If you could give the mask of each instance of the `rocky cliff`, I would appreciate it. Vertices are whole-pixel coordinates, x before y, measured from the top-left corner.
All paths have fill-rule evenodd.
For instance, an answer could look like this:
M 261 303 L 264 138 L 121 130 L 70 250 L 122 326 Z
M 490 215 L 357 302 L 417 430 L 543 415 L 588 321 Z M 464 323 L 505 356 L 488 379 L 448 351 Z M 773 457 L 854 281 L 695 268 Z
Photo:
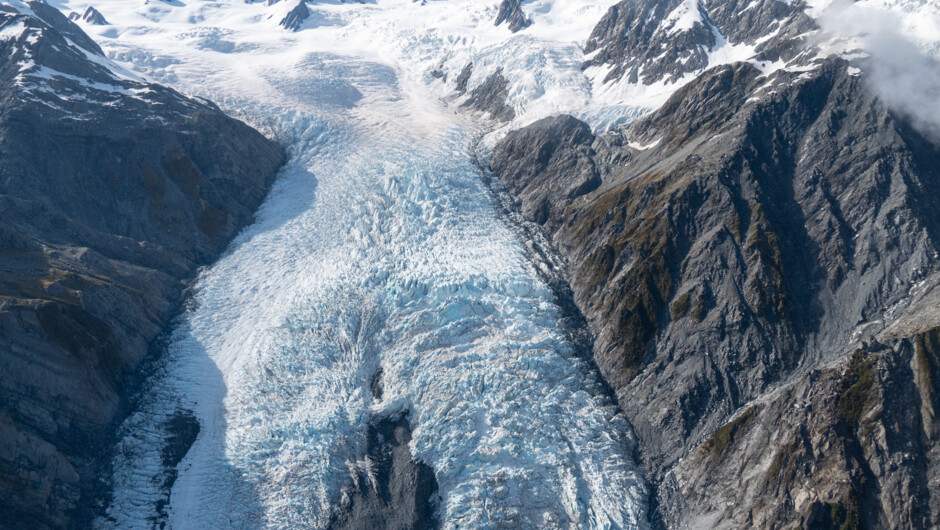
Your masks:
M 216 106 L 120 73 L 81 29 L 48 4 L 35 2 L 0 6 L 0 271 L 0 526 L 18 528 L 67 527 L 85 486 L 90 484 L 89 465 L 116 410 L 126 378 L 146 354 L 148 345 L 172 314 L 186 282 L 199 266 L 215 258 L 261 203 L 285 155 L 280 148 L 249 127 L 224 115 Z
M 612 7 L 596 25 L 584 48 L 588 58 L 584 67 L 597 66 L 607 68 L 606 81 L 625 79 L 631 83 L 653 84 L 658 82 L 673 83 L 687 76 L 694 76 L 713 63 L 713 53 L 729 44 L 749 53 L 758 61 L 792 61 L 802 56 L 813 57 L 813 53 L 807 53 L 807 37 L 818 28 L 816 22 L 805 13 L 805 3 L 773 0 L 719 0 L 707 3 L 687 0 L 624 0 Z
M 932 205 L 940 187 L 940 147 L 886 107 L 845 60 L 805 58 L 800 69 L 781 69 L 767 75 L 750 62 L 715 67 L 697 76 L 656 111 L 626 128 L 595 136 L 587 125 L 567 116 L 546 119 L 509 134 L 493 151 L 490 166 L 521 213 L 546 232 L 564 259 L 575 300 L 594 334 L 594 358 L 635 428 L 646 473 L 658 489 L 657 523 L 674 528 L 709 527 L 924 527 L 939 524 L 934 406 L 936 304 L 912 304 L 913 291 L 937 284 L 940 217 Z M 622 14 L 643 2 L 624 2 L 612 10 L 594 33 L 600 36 L 617 24 L 633 27 L 643 21 Z M 594 56 L 627 76 L 644 55 L 607 52 Z M 802 13 L 783 12 L 787 24 L 806 25 Z M 799 50 L 801 43 L 780 41 L 777 50 Z M 757 7 L 789 11 L 784 3 L 757 3 Z M 717 14 L 698 17 L 718 28 Z M 662 75 L 683 76 L 684 70 L 666 69 Z M 652 67 L 641 70 L 661 80 Z

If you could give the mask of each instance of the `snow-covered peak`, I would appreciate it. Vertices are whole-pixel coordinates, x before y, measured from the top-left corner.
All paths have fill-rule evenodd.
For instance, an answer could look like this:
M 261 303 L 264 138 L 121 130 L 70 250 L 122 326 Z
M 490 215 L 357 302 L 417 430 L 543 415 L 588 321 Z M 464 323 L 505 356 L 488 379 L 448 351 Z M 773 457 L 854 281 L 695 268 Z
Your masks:
M 83 13 L 72 12 L 68 15 L 69 20 L 77 22 L 80 21 L 90 24 L 99 25 L 108 25 L 107 20 L 92 6 L 88 6 Z
M 136 115 L 142 120 L 151 118 L 150 108 L 155 104 L 163 106 L 168 112 L 187 113 L 194 106 L 203 105 L 167 88 L 151 84 L 135 73 L 105 57 L 104 51 L 77 25 L 56 8 L 41 2 L 12 2 L 0 11 L 0 55 L 5 58 L 4 67 L 0 72 L 0 88 L 4 93 L 8 104 L 19 104 L 48 109 L 64 119 L 82 120 L 106 106 L 125 109 L 127 115 Z
M 279 24 L 286 29 L 292 31 L 297 31 L 303 28 L 304 23 L 310 16 L 310 11 L 306 4 L 305 0 L 300 0 L 281 20 Z

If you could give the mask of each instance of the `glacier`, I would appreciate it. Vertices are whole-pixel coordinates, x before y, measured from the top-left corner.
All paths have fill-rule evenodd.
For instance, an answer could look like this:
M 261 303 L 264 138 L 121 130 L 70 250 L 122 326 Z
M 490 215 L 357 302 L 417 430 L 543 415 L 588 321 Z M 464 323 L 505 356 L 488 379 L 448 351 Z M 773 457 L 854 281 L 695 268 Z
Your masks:
M 162 351 L 119 433 L 110 475 L 111 497 L 97 528 L 141 528 L 167 522 L 171 528 L 323 528 L 348 487 L 371 465 L 366 456 L 366 431 L 371 420 L 406 413 L 412 429 L 411 454 L 433 469 L 439 488 L 438 515 L 446 528 L 549 527 L 646 528 L 647 487 L 632 458 L 634 439 L 592 365 L 565 337 L 560 309 L 512 230 L 499 217 L 476 160 L 476 145 L 494 127 L 458 111 L 422 68 L 458 53 L 450 64 L 511 55 L 532 74 L 514 104 L 532 109 L 524 120 L 553 109 L 585 106 L 590 88 L 569 52 L 582 33 L 518 37 L 490 25 L 489 5 L 458 13 L 480 28 L 478 41 L 441 47 L 455 35 L 407 28 L 386 17 L 405 17 L 422 7 L 407 0 L 386 11 L 371 5 L 317 5 L 308 28 L 293 35 L 275 27 L 283 5 L 204 2 L 133 4 L 109 0 L 94 5 L 113 25 L 87 27 L 120 67 L 212 101 L 289 145 L 290 159 L 252 225 L 239 235 L 223 258 L 200 272 L 191 289 L 188 305 L 169 331 Z M 165 463 L 175 417 L 191 415 L 201 426 L 192 447 L 172 470 Z M 382 397 L 372 394 L 372 380 L 382 370 Z M 604 121 L 621 111 L 630 117 L 638 111 L 628 107 L 604 112 Z M 86 6 L 71 2 L 57 5 L 74 11 Z M 552 12 L 546 2 L 536 17 Z M 606 9 L 602 1 L 585 8 Z
M 210 100 L 290 147 L 290 159 L 256 218 L 218 262 L 204 269 L 192 286 L 188 305 L 167 334 L 163 350 L 120 430 L 110 473 L 111 495 L 97 528 L 142 528 L 167 523 L 173 528 L 324 528 L 349 487 L 371 468 L 365 445 L 369 423 L 405 413 L 412 429 L 411 454 L 432 468 L 439 486 L 438 515 L 446 528 L 548 527 L 646 528 L 647 490 L 636 464 L 630 425 L 616 409 L 594 368 L 568 340 L 555 299 L 513 231 L 497 213 L 477 161 L 508 130 L 561 111 L 573 114 L 600 130 L 623 125 L 657 107 L 694 75 L 672 84 L 604 83 L 606 67 L 582 68 L 583 46 L 596 22 L 616 0 L 531 0 L 524 7 L 533 24 L 516 35 L 494 24 L 498 3 L 473 0 L 382 0 L 362 4 L 328 0 L 308 4 L 312 13 L 299 32 L 286 32 L 277 24 L 296 2 L 96 0 L 95 7 L 111 24 L 82 26 L 108 53 L 110 69 L 124 78 L 157 81 Z M 453 79 L 471 63 L 470 90 L 500 67 L 509 81 L 507 101 L 517 116 L 509 124 L 496 124 L 458 109 L 463 100 L 433 71 Z M 935 42 L 937 7 L 929 0 L 865 0 L 900 15 L 920 46 Z M 199 422 L 199 434 L 181 462 L 166 463 L 180 415 Z M 752 59 L 752 46 L 723 43 L 709 53 L 709 65 Z M 83 12 L 90 4 L 79 0 L 48 0 L 61 10 Z M 372 393 L 373 378 L 382 372 L 382 396 Z M 835 53 L 852 53 L 855 47 L 834 42 Z M 811 1 L 817 16 L 832 2 Z M 785 64 L 759 65 L 766 75 Z

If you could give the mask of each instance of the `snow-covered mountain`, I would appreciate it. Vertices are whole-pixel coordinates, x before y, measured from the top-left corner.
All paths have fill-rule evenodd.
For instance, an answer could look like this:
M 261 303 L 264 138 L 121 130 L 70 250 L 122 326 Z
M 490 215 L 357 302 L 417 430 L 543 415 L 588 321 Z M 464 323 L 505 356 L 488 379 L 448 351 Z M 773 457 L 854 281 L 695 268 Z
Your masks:
M 221 109 L 282 143 L 289 155 L 270 194 L 221 259 L 199 272 L 182 311 L 170 326 L 95 467 L 84 448 L 74 476 L 49 475 L 52 490 L 67 481 L 70 494 L 14 501 L 18 506 L 56 514 L 40 522 L 61 527 L 68 518 L 97 528 L 426 527 L 623 528 L 857 523 L 919 526 L 937 523 L 933 421 L 924 404 L 894 432 L 887 409 L 934 397 L 923 383 L 940 369 L 923 323 L 896 330 L 904 318 L 930 320 L 929 302 L 907 306 L 915 289 L 933 286 L 937 226 L 927 200 L 938 182 L 940 7 L 930 0 L 798 1 L 762 0 L 374 0 L 358 1 L 58 0 L 27 4 L 7 0 L 1 9 L 0 45 L 10 49 L 1 71 L 10 93 L 47 120 L 112 131 L 98 146 L 155 138 L 229 156 L 249 134 L 217 116 Z M 216 250 L 191 233 L 234 208 L 216 242 L 228 240 L 260 198 L 231 192 L 272 169 L 252 166 L 263 141 L 232 159 L 204 158 L 196 164 L 214 185 L 192 183 L 168 143 L 153 149 L 171 182 L 151 182 L 142 152 L 116 157 L 142 180 L 99 190 L 124 210 L 99 214 L 81 178 L 60 199 L 75 217 L 98 219 L 119 236 L 189 259 L 172 273 L 177 281 Z M 130 197 L 169 187 L 192 200 L 183 208 L 148 206 L 169 228 L 149 233 Z M 79 500 L 72 485 L 77 476 L 103 480 Z M 103 175 L 104 161 L 62 163 Z M 903 398 L 886 398 L 894 380 L 910 382 Z M 923 423 L 914 448 L 892 445 L 915 432 Z M 909 373 L 895 368 L 922 354 L 925 360 Z M 891 352 L 857 342 L 877 336 Z

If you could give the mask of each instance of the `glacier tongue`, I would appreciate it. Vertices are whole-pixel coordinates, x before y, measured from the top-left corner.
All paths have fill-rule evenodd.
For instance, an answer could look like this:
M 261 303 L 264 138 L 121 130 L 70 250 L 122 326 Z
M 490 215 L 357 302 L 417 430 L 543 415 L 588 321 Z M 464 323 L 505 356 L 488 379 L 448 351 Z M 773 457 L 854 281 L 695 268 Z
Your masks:
M 191 24 L 205 13 L 146 27 L 136 14 L 119 12 L 120 2 L 104 0 L 96 3 L 117 29 L 101 29 L 109 55 L 157 79 L 210 98 L 290 144 L 291 158 L 252 226 L 244 231 L 221 260 L 203 271 L 195 283 L 191 303 L 169 335 L 167 347 L 135 410 L 122 425 L 113 466 L 111 503 L 97 527 L 134 528 L 167 521 L 172 528 L 326 527 L 346 490 L 370 465 L 366 445 L 367 425 L 376 418 L 406 412 L 412 429 L 411 454 L 433 469 L 439 488 L 438 515 L 446 527 L 556 527 L 645 528 L 647 490 L 633 461 L 630 428 L 609 399 L 592 367 L 578 356 L 559 325 L 560 311 L 511 231 L 499 220 L 470 151 L 479 130 L 439 101 L 397 62 L 330 54 L 287 32 L 264 35 L 255 42 L 214 26 Z M 180 418 L 194 417 L 200 427 L 195 442 L 180 462 Z M 382 369 L 382 399 L 373 398 L 371 380 Z M 171 16 L 170 8 L 157 6 L 145 16 Z

